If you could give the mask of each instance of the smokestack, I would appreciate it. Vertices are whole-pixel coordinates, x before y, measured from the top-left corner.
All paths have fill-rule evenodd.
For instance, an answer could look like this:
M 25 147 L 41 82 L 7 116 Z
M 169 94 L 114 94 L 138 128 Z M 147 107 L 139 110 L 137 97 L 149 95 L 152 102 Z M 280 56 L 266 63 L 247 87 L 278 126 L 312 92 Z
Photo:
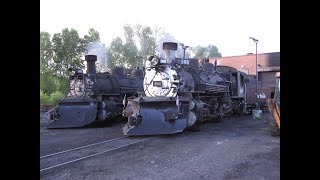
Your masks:
M 95 60 L 96 62 L 97 60 L 97 56 L 95 55 L 85 55 L 85 59 L 87 62 L 87 74 L 96 74 Z
M 173 58 L 174 60 L 176 57 L 176 52 L 178 44 L 173 42 L 165 42 L 163 43 L 164 57 L 167 61 L 167 63 L 171 63 Z

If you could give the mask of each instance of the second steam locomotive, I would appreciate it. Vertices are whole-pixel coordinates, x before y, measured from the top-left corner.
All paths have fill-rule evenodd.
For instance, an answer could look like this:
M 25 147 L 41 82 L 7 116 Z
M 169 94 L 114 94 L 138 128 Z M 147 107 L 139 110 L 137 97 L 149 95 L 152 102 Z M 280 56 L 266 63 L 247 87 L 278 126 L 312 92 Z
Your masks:
M 85 58 L 87 62 L 87 71 L 85 74 L 81 69 L 75 68 L 71 68 L 68 70 L 74 73 L 69 76 L 69 90 L 66 96 L 60 100 L 58 106 L 50 114 L 50 119 L 54 121 L 46 128 L 64 128 L 81 127 L 99 122 L 107 122 L 116 117 L 121 116 L 124 104 L 123 100 L 125 96 L 132 96 L 140 89 L 142 89 L 143 75 L 143 71 L 140 69 L 136 69 L 131 75 L 127 75 L 125 67 L 116 67 L 110 72 L 100 73 L 96 73 L 95 61 L 97 61 L 97 55 L 86 55 Z
M 125 108 L 123 112 L 123 116 L 128 118 L 128 122 L 123 128 L 124 135 L 132 136 L 137 135 L 171 134 L 180 132 L 197 124 L 207 120 L 223 117 L 226 113 L 248 113 L 246 105 L 247 80 L 245 74 L 231 67 L 225 67 L 229 69 L 223 73 L 217 71 L 217 66 L 212 64 L 205 60 L 201 62 L 195 59 L 185 59 L 176 57 L 176 51 L 179 44 L 172 42 L 165 42 L 163 45 L 163 53 L 161 57 L 155 56 L 149 56 L 145 63 L 145 74 L 143 84 L 144 92 L 139 93 L 139 97 L 129 98 Z

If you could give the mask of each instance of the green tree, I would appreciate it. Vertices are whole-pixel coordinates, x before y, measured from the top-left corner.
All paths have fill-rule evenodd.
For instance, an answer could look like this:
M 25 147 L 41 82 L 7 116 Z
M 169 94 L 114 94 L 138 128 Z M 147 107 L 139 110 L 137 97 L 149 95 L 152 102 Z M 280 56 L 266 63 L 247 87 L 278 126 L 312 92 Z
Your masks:
M 88 53 L 88 46 L 91 43 L 96 42 L 100 43 L 100 33 L 93 28 L 89 29 L 88 34 L 83 37 L 84 38 L 79 37 L 78 32 L 73 28 L 69 30 L 68 28 L 64 28 L 61 33 L 54 33 L 52 40 L 52 45 L 54 54 L 53 57 L 53 64 L 52 69 L 55 75 L 59 77 L 68 77 L 68 67 L 75 67 L 84 68 L 83 56 Z
M 108 53 L 108 60 L 112 62 L 109 63 L 110 66 L 107 67 L 121 66 L 126 66 L 126 60 L 123 54 L 124 47 L 122 39 L 119 37 L 113 39 L 110 45 Z
M 40 76 L 40 88 L 44 93 L 49 94 L 57 90 L 56 82 L 53 75 L 49 72 L 44 72 L 46 73 L 41 73 Z
M 220 52 L 219 52 L 217 47 L 213 45 L 209 45 L 206 47 L 204 47 L 199 45 L 195 47 L 191 47 L 190 50 L 194 54 L 193 58 L 199 58 L 197 59 L 203 58 L 216 57 L 220 57 L 222 56 Z
M 63 77 L 58 77 L 54 75 L 50 72 L 47 72 L 40 74 L 40 89 L 45 93 L 50 94 L 56 91 L 59 91 L 63 93 L 66 93 L 69 87 L 69 83 L 67 78 Z
M 217 47 L 213 45 L 208 45 L 206 50 L 208 53 L 208 57 L 222 57 L 221 53 L 219 52 Z
M 91 42 L 100 42 L 100 33 L 94 29 L 92 28 L 90 28 L 88 32 L 88 35 L 85 35 L 83 39 L 84 43 L 84 45 L 86 45 Z
M 128 64 L 128 68 L 136 67 L 138 64 L 139 63 L 137 58 L 138 54 L 138 49 L 135 43 L 135 39 L 134 41 L 135 36 L 134 29 L 128 24 L 124 26 L 124 34 L 126 42 L 125 43 L 123 46 L 123 55 L 126 60 L 126 61 Z
M 50 38 L 51 38 L 49 33 L 47 32 L 40 32 L 40 74 L 45 73 L 50 71 L 50 63 L 52 59 L 53 55 L 52 44 Z
M 193 58 L 198 58 L 198 59 L 206 57 L 206 48 L 198 45 L 199 46 L 191 47 L 190 48 L 190 49 L 194 54 Z
M 112 69 L 115 65 L 115 64 L 112 54 L 110 50 L 110 47 L 107 47 L 106 50 L 107 59 L 106 64 L 107 62 L 107 68 L 106 68 L 109 72 L 111 68 Z
M 163 28 L 157 27 L 157 26 L 153 29 L 148 26 L 142 26 L 138 24 L 133 27 L 127 23 L 123 28 L 124 32 L 124 37 L 125 37 L 124 41 L 119 37 L 113 39 L 107 51 L 108 63 L 108 68 L 112 68 L 114 66 L 124 66 L 128 68 L 133 68 L 137 66 L 141 67 L 144 63 L 144 61 L 147 57 L 149 55 L 155 54 L 157 50 L 156 47 L 158 46 L 157 42 L 161 41 L 161 36 L 164 32 Z M 138 48 L 139 45 L 139 50 Z
M 66 28 L 62 30 L 62 33 L 55 33 L 52 39 L 54 55 L 53 58 L 54 63 L 53 67 L 53 71 L 56 76 L 63 77 L 68 77 L 68 68 L 71 67 L 76 67 L 83 68 L 84 64 L 82 58 L 83 53 L 84 55 L 86 45 L 84 40 L 83 39 L 79 37 L 78 32 L 74 29 L 68 30 L 70 29 Z
M 127 24 L 123 27 L 125 40 L 124 42 L 120 37 L 113 39 L 107 52 L 108 62 L 108 67 L 111 68 L 115 66 L 123 66 L 127 68 L 132 68 L 136 66 L 137 66 L 137 58 L 139 55 L 138 49 L 135 42 L 135 32 L 133 28 L 129 25 Z
M 135 32 L 137 36 L 138 40 L 139 38 L 140 48 L 139 55 L 143 57 L 143 61 L 144 60 L 146 59 L 148 55 L 157 53 L 156 52 L 156 38 L 151 27 L 147 26 L 142 26 L 138 24 L 135 27 Z
M 93 41 L 98 42 L 100 41 L 100 36 L 98 32 L 92 28 L 88 31 L 88 35 L 85 35 L 84 38 L 80 38 L 77 31 L 74 29 L 69 30 L 68 28 L 64 28 L 61 33 L 55 33 L 50 41 L 50 34 L 46 32 L 40 32 L 40 89 L 45 93 L 50 94 L 56 91 L 64 93 L 67 91 L 69 86 L 67 77 L 69 73 L 68 70 L 69 67 L 77 67 L 84 68 L 83 56 L 88 50 L 88 44 Z

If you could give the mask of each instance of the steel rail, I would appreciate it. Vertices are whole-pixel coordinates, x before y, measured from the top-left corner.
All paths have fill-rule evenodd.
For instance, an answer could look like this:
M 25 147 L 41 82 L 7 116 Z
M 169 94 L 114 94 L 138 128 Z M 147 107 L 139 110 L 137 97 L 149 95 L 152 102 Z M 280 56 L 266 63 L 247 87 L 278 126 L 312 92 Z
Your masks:
M 151 139 L 151 138 L 152 137 L 148 138 L 137 141 L 124 145 L 117 147 L 104 151 L 97 153 L 86 156 L 76 159 L 62 163 L 52 166 L 41 169 L 40 168 L 40 172 L 51 169 L 57 167 L 68 164 L 74 162 L 78 161 L 91 157 L 95 156 L 115 150 L 131 145 Z

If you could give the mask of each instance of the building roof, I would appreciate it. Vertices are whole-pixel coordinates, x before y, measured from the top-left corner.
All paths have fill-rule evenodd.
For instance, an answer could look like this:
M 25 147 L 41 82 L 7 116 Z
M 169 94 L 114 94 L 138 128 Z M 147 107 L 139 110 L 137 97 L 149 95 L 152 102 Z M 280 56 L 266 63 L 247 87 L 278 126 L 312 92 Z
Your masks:
M 219 57 L 215 57 L 209 58 L 209 63 L 214 63 L 215 58 L 216 59 L 218 60 L 218 65 L 221 65 L 230 66 L 240 70 L 245 70 L 248 74 L 253 75 L 255 75 L 256 68 L 256 54 L 249 54 L 245 55 L 233 56 Z M 257 61 L 258 59 L 258 71 L 280 71 L 280 52 L 272 52 L 268 53 L 264 53 L 258 54 Z

